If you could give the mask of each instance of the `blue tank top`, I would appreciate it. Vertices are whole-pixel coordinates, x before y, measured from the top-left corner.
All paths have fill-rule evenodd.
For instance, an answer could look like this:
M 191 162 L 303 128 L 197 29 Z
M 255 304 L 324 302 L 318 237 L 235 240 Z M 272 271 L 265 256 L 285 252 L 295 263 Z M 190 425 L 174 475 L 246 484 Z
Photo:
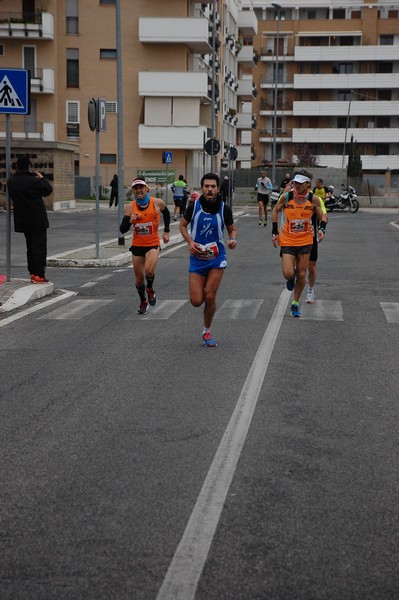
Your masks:
M 218 252 L 218 256 L 221 257 L 226 255 L 226 251 L 224 241 L 224 222 L 223 218 L 224 202 L 220 202 L 220 207 L 218 213 L 214 214 L 207 213 L 202 209 L 200 201 L 196 200 L 194 207 L 193 214 L 190 225 L 191 225 L 191 236 L 194 241 L 204 246 L 212 246 L 213 244 L 217 244 Z

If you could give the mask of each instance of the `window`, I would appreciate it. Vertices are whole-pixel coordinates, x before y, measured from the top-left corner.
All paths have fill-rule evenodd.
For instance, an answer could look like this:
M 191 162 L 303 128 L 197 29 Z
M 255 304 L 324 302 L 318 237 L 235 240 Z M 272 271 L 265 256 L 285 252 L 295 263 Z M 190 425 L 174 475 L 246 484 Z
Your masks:
M 375 155 L 389 155 L 390 153 L 390 148 L 389 144 L 380 143 L 375 145 Z
M 316 19 L 316 10 L 308 10 L 307 13 L 307 19 L 312 20 Z
M 394 36 L 392 35 L 380 35 L 380 45 L 394 45 Z
M 1 56 L 4 55 L 5 51 L 4 53 L 4 44 L 0 44 L 0 54 Z
M 378 90 L 377 93 L 378 100 L 387 101 L 391 101 L 392 99 L 392 90 L 386 89 L 380 89 L 382 90 Z
M 338 100 L 341 101 L 348 101 L 351 99 L 351 95 L 350 91 L 346 90 L 339 90 L 338 93 Z
M 345 117 L 337 117 L 337 127 L 338 129 L 342 129 L 346 128 L 347 122 L 347 118 Z
M 311 66 L 311 74 L 320 74 L 320 63 L 313 63 L 312 61 Z
M 339 73 L 342 74 L 352 74 L 353 72 L 353 65 L 350 63 L 340 63 L 339 68 Z
M 390 117 L 380 116 L 376 118 L 376 124 L 377 128 L 389 128 L 390 126 Z
M 117 53 L 116 49 L 100 49 L 100 59 L 116 59 L 117 57 Z
M 352 10 L 351 13 L 351 18 L 354 19 L 360 19 L 361 17 L 361 10 Z
M 116 164 L 116 154 L 100 154 L 100 164 Z
M 78 4 L 78 0 L 66 0 L 66 34 L 79 34 L 79 21 Z
M 79 138 L 80 130 L 80 101 L 66 101 L 66 124 L 67 138 L 74 139 Z
M 116 0 L 100 0 L 100 5 L 116 5 Z
M 66 79 L 67 87 L 71 88 L 75 88 L 79 87 L 79 50 L 74 48 L 67 48 L 66 53 Z
M 377 66 L 377 72 L 380 73 L 393 73 L 393 64 L 388 62 L 383 62 L 385 63 L 378 63 Z
M 333 9 L 333 19 L 344 19 L 346 18 L 345 9 Z
M 398 18 L 398 14 L 399 14 L 398 10 L 389 10 L 388 13 L 388 18 L 396 18 L 396 19 Z

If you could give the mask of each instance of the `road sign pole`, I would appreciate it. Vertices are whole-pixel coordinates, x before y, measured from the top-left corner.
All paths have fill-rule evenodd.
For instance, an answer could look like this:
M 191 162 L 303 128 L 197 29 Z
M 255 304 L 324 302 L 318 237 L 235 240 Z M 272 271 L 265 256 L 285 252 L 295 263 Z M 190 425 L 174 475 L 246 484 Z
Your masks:
M 97 126 L 95 134 L 96 151 L 96 161 L 95 176 L 96 198 L 96 258 L 99 258 L 99 220 L 100 198 L 100 193 L 99 184 L 100 180 L 99 171 L 100 156 L 99 145 L 99 130 Z
M 11 272 L 11 202 L 7 186 L 6 187 L 6 280 L 10 282 Z M 10 115 L 6 113 L 6 182 L 11 175 L 11 138 L 10 119 Z
M 168 163 L 166 163 L 166 196 L 165 200 L 167 206 L 168 203 Z

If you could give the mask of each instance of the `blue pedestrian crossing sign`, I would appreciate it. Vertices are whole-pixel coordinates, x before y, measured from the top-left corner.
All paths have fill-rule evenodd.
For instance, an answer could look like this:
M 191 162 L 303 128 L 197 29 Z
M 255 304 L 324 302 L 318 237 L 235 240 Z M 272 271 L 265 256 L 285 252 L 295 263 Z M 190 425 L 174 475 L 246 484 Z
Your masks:
M 30 82 L 29 71 L 22 69 L 0 69 L 0 114 L 30 114 Z
M 162 162 L 165 164 L 172 164 L 173 160 L 173 153 L 170 151 L 166 151 L 162 153 Z

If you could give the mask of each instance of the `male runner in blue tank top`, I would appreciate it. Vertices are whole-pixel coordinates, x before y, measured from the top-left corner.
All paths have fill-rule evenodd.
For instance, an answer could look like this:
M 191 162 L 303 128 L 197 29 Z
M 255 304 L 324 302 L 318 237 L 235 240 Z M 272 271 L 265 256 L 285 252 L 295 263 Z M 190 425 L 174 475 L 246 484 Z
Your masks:
M 190 255 L 189 276 L 189 287 L 190 301 L 193 306 L 198 307 L 205 303 L 204 310 L 204 325 L 202 336 L 205 346 L 214 347 L 218 345 L 209 330 L 216 310 L 216 295 L 227 263 L 226 256 L 226 248 L 224 242 L 224 228 L 226 227 L 229 237 L 227 245 L 230 249 L 235 249 L 237 242 L 237 233 L 231 208 L 223 203 L 219 195 L 220 180 L 217 174 L 209 173 L 202 177 L 201 184 L 202 195 L 199 199 L 189 205 L 180 223 L 180 232 L 189 246 Z M 191 226 L 191 236 L 187 229 L 189 222 Z

